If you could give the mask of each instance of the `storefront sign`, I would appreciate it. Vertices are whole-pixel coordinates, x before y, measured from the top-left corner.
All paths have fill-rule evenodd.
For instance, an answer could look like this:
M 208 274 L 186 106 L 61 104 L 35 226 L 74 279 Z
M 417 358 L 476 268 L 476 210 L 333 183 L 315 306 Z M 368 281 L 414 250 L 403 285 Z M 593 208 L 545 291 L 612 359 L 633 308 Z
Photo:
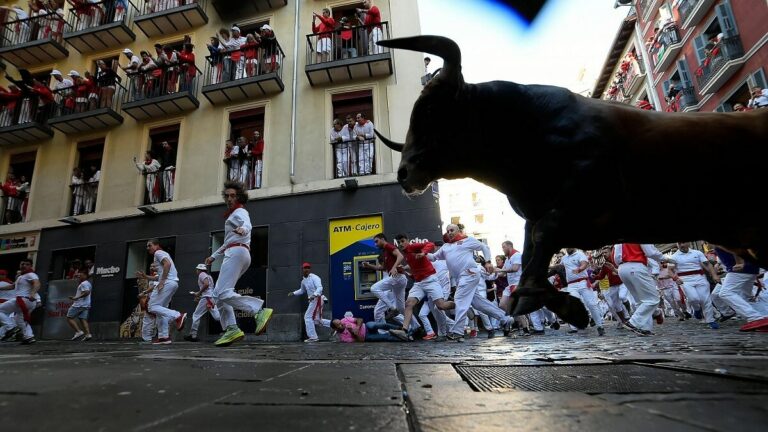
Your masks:
M 20 249 L 31 249 L 36 248 L 37 244 L 37 235 L 23 235 L 19 236 L 0 238 L 0 251 L 14 251 Z
M 330 265 L 330 289 L 333 307 L 333 317 L 342 317 L 346 311 L 350 311 L 357 317 L 372 321 L 373 315 L 373 309 L 377 299 L 370 291 L 371 285 L 382 277 L 380 272 L 364 269 L 362 263 L 367 262 L 375 264 L 379 253 L 373 242 L 373 237 L 377 234 L 383 232 L 383 220 L 381 215 L 332 220 L 329 225 Z
M 120 267 L 112 266 L 110 267 L 96 267 L 95 271 L 95 275 L 100 276 L 103 278 L 109 278 L 114 276 L 120 273 L 121 269 Z

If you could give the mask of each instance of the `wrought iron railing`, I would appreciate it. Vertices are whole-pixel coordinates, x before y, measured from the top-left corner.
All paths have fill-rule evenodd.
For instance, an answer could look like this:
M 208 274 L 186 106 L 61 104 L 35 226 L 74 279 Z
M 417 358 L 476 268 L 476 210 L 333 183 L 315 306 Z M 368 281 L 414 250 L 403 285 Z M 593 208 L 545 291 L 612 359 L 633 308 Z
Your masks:
M 743 47 L 739 35 L 734 35 L 723 39 L 714 46 L 708 53 L 702 63 L 696 71 L 699 87 L 702 88 L 706 86 L 717 73 L 721 71 L 728 61 L 742 57 L 744 53 Z
M 677 7 L 678 11 L 679 17 L 681 24 L 684 23 L 691 13 L 699 0 L 681 0 Z
M 132 72 L 127 74 L 128 81 L 124 99 L 125 103 L 149 100 L 171 94 L 186 93 L 197 99 L 199 79 L 201 72 L 194 64 L 182 63 L 175 64 Z
M 206 11 L 207 0 L 137 0 L 138 11 L 138 16 L 146 15 L 161 12 L 170 11 L 173 9 L 192 4 L 199 4 Z
M 387 21 L 377 24 L 362 26 L 353 26 L 332 31 L 307 35 L 306 64 L 311 65 L 345 59 L 382 54 L 389 52 L 388 48 L 376 45 L 377 41 L 391 38 Z
M 639 75 L 643 74 L 645 72 L 640 59 L 636 59 L 632 58 L 627 60 L 628 64 L 627 70 L 623 73 L 622 82 L 622 91 L 625 96 L 629 97 L 631 88 L 634 84 Z
M 120 22 L 130 27 L 137 9 L 135 5 L 129 0 L 104 0 L 95 2 L 82 2 L 70 9 L 67 19 L 68 27 L 66 32 L 75 32 L 90 29 L 94 29 L 100 26 L 116 22 Z
M 145 180 L 145 191 L 144 204 L 146 205 L 172 201 L 175 181 L 175 167 L 170 167 L 153 172 L 147 172 L 143 173 Z
M 244 156 L 242 154 L 223 159 L 227 172 L 227 180 L 236 181 L 240 182 L 246 185 L 247 189 L 260 189 L 262 185 L 263 161 L 261 156 L 251 155 Z
M 206 68 L 204 78 L 204 85 L 211 85 L 251 78 L 266 74 L 275 73 L 282 79 L 282 68 L 284 53 L 278 42 L 272 44 L 266 44 L 262 47 L 257 44 L 249 45 L 238 50 L 228 51 L 221 51 L 206 57 Z
M 14 191 L 7 191 L 3 190 L 2 196 L 0 196 L 0 210 L 1 208 L 0 221 L 1 224 L 12 224 L 24 222 L 26 219 L 26 210 L 28 202 L 29 192 L 29 182 L 13 186 Z
M 28 94 L 24 95 L 20 94 L 14 98 L 9 97 L 0 107 L 0 128 L 33 123 L 46 124 L 50 110 L 50 104 L 41 103 L 40 99 L 36 96 Z
M 55 90 L 52 92 L 54 96 L 54 102 L 49 106 L 47 119 L 51 119 L 74 114 L 91 112 L 105 108 L 110 108 L 114 111 L 119 113 L 120 109 L 126 90 L 118 81 L 111 84 L 106 82 L 101 86 L 94 84 L 76 83 L 71 87 Z
M 670 46 L 678 43 L 681 41 L 678 27 L 676 23 L 672 23 L 666 25 L 656 36 L 653 43 L 649 48 L 649 52 L 651 55 L 654 68 L 664 56 Z
M 362 176 L 376 174 L 375 155 L 375 139 L 370 139 L 366 140 L 354 140 L 342 142 L 331 143 L 333 150 L 334 178 L 340 178 L 358 176 Z
M 665 110 L 667 112 L 682 112 L 685 108 L 693 106 L 698 103 L 695 88 L 691 86 L 685 87 L 672 98 L 667 98 L 667 106 Z
M 24 44 L 33 41 L 48 40 L 63 43 L 63 32 L 69 31 L 68 26 L 63 17 L 54 12 L 50 12 L 46 14 L 28 18 L 11 20 L 2 24 L 0 40 L 0 47 L 11 47 Z
M 75 216 L 83 214 L 89 214 L 95 212 L 95 205 L 97 198 L 97 194 L 99 182 L 95 180 L 94 182 L 76 183 L 70 185 L 72 196 L 72 201 L 70 211 L 70 216 Z

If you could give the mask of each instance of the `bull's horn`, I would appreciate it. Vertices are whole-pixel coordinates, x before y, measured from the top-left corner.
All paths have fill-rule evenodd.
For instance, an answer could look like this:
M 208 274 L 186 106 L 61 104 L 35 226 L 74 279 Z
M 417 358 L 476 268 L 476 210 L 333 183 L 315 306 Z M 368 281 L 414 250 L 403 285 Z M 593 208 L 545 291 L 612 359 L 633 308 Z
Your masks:
M 404 147 L 404 144 L 391 141 L 380 133 L 378 130 L 374 129 L 374 131 L 379 138 L 388 147 L 393 150 L 398 152 L 402 152 Z
M 417 36 L 384 40 L 377 42 L 381 46 L 393 48 L 424 52 L 436 55 L 442 58 L 444 62 L 440 75 L 438 75 L 439 79 L 451 81 L 457 83 L 461 83 L 461 52 L 459 46 L 452 40 L 447 37 L 426 35 L 427 36 Z

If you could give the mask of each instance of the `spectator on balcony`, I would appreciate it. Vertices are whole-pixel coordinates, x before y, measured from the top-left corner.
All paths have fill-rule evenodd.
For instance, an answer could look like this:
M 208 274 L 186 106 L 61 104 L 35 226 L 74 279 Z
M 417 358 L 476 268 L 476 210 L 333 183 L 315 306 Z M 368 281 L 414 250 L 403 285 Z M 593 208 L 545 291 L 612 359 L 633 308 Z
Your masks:
M 73 81 L 67 78 L 64 78 L 59 70 L 54 70 L 50 73 L 55 82 L 54 89 L 56 90 L 55 101 L 57 105 L 58 105 L 62 115 L 66 115 L 74 112 L 75 103 L 74 99 L 74 95 L 72 91 L 66 89 L 71 89 L 74 85 Z
M 113 98 L 117 88 L 117 84 L 120 79 L 116 73 L 109 64 L 102 60 L 97 60 L 97 70 L 95 79 L 99 94 L 99 108 L 107 108 L 112 106 Z
M 221 28 L 219 31 L 219 41 L 221 46 L 222 60 L 222 81 L 227 81 L 231 80 L 232 73 L 232 64 L 231 55 L 229 51 L 229 47 L 231 36 L 229 30 L 225 28 Z
M 163 72 L 156 64 L 148 51 L 141 51 L 142 62 L 138 69 L 140 73 L 136 76 L 137 82 L 137 86 L 142 89 L 142 92 L 145 97 L 152 97 L 156 95 L 158 84 L 158 79 L 162 76 Z
M 100 180 L 100 169 L 94 164 L 89 165 L 89 171 L 85 191 L 85 199 L 84 206 L 85 204 L 84 214 L 93 213 L 97 196 L 98 185 Z
M 742 112 L 750 110 L 750 109 L 746 107 L 741 103 L 735 103 L 733 106 L 733 111 L 738 112 Z
M 16 35 L 15 39 L 12 35 L 10 41 L 4 41 L 4 45 L 6 42 L 10 45 L 27 43 L 30 40 L 31 30 L 29 19 L 29 15 L 19 6 L 14 6 L 10 8 L 5 6 L 0 6 L 0 9 L 5 9 L 14 12 L 16 16 L 16 20 L 11 22 L 15 25 L 9 29 Z
M 142 89 L 139 74 L 139 69 L 141 65 L 141 61 L 139 57 L 134 55 L 134 54 L 128 47 L 123 50 L 124 55 L 128 58 L 129 62 L 126 66 L 119 65 L 120 68 L 125 71 L 131 88 L 129 90 L 132 94 L 132 100 L 140 99 Z
M 222 81 L 223 69 L 223 58 L 222 51 L 225 49 L 221 43 L 218 35 L 215 35 L 210 38 L 210 42 L 207 46 L 209 53 L 209 62 L 211 66 L 211 84 L 217 84 Z
M 73 170 L 71 180 L 71 186 L 73 198 L 72 215 L 76 216 L 84 212 L 85 192 L 85 182 L 83 178 L 82 168 L 76 167 Z
M 0 90 L 0 101 L 2 104 L 2 115 L 0 118 L 0 127 L 6 127 L 15 124 L 18 115 L 17 112 L 23 95 L 19 87 L 14 84 L 10 84 L 7 91 Z
M 125 17 L 128 7 L 128 0 L 114 0 L 114 17 L 113 21 L 118 22 L 122 21 Z
M 37 105 L 36 121 L 41 124 L 46 122 L 55 105 L 53 93 L 50 88 L 34 78 L 32 82 L 31 92 L 36 96 L 38 102 Z
M 164 172 L 162 177 L 164 192 L 164 201 L 172 201 L 173 197 L 175 178 L 176 151 L 166 140 L 162 144 L 163 152 L 160 159 L 161 165 L 161 170 Z
M 265 24 L 260 28 L 261 43 L 260 45 L 263 50 L 264 55 L 265 67 L 261 69 L 266 73 L 270 73 L 276 71 L 280 66 L 280 61 L 279 52 L 275 33 L 271 26 Z
M 316 49 L 317 63 L 327 62 L 327 61 L 331 60 L 333 50 L 332 37 L 336 24 L 335 20 L 331 16 L 331 12 L 329 8 L 324 8 L 321 15 L 313 11 L 312 32 L 317 35 Z M 320 20 L 320 25 L 316 24 L 318 19 Z
M 3 194 L 6 198 L 6 204 L 4 220 L 4 224 L 9 224 L 16 223 L 21 221 L 21 210 L 23 199 L 22 193 L 20 192 L 21 182 L 18 180 L 13 172 L 9 172 L 6 181 L 1 186 Z
M 72 5 L 72 9 L 75 13 L 76 17 L 75 31 L 83 30 L 92 27 L 92 6 L 93 6 L 89 0 L 69 0 L 70 4 Z
M 197 75 L 197 69 L 195 62 L 194 45 L 190 42 L 186 42 L 183 46 L 182 52 L 178 54 L 178 57 L 180 65 L 180 91 L 193 91 L 195 87 L 195 79 Z
M 636 103 L 637 107 L 644 110 L 653 110 L 654 108 L 652 104 L 649 101 L 645 100 L 641 100 Z
M 752 109 L 763 108 L 768 107 L 768 89 L 763 89 L 758 86 L 752 87 L 751 96 L 747 106 Z
M 74 97 L 75 103 L 74 108 L 74 112 L 80 113 L 85 111 L 87 109 L 89 88 L 87 84 L 76 70 L 71 70 L 68 75 L 72 80 L 74 84 L 73 88 L 74 92 Z M 71 106 L 71 103 L 67 104 Z
M 261 188 L 262 184 L 263 160 L 263 155 L 265 148 L 265 143 L 259 131 L 253 131 L 253 137 L 250 143 L 251 151 L 251 155 L 253 163 L 252 173 L 249 180 L 249 188 Z
M 161 199 L 161 192 L 160 187 L 161 183 L 157 177 L 161 166 L 159 162 L 154 157 L 152 151 L 146 151 L 143 163 L 138 163 L 136 157 L 132 158 L 137 169 L 141 173 L 146 176 L 146 186 L 148 200 L 150 204 L 160 203 Z
M 245 75 L 248 77 L 252 77 L 259 74 L 258 68 L 259 66 L 259 50 L 261 38 L 260 35 L 248 34 L 246 37 L 246 42 L 241 47 L 245 61 Z
M 232 181 L 237 178 L 237 174 L 239 169 L 239 163 L 238 159 L 239 153 L 239 148 L 236 148 L 231 140 L 229 139 L 225 141 L 225 154 L 223 160 L 227 167 L 227 178 Z
M 233 25 L 231 29 L 232 36 L 224 43 L 228 53 L 230 65 L 229 66 L 229 74 L 226 78 L 226 80 L 242 79 L 244 72 L 244 58 L 240 49 L 242 45 L 246 43 L 246 38 L 242 36 L 239 27 Z
M 374 126 L 372 122 L 367 119 L 364 113 L 358 113 L 356 116 L 357 123 L 354 128 L 354 136 L 358 144 L 358 166 L 360 175 L 373 174 L 374 146 Z
M 240 170 L 237 177 L 233 179 L 247 185 L 250 177 L 250 173 L 252 170 L 252 159 L 250 151 L 251 151 L 249 144 L 246 138 L 241 136 L 237 138 L 237 144 L 236 146 L 239 150 L 238 159 L 240 163 Z
M 333 120 L 332 127 L 330 131 L 330 142 L 334 148 L 336 163 L 336 177 L 339 178 L 350 176 L 349 170 L 350 136 L 339 118 Z
M 346 124 L 343 128 L 343 130 L 349 138 L 350 143 L 348 147 L 349 149 L 348 155 L 350 160 L 348 162 L 348 175 L 358 175 L 358 149 L 360 145 L 356 138 L 355 129 L 357 125 L 355 118 L 351 113 L 346 116 Z
M 425 57 L 424 60 L 424 73 L 426 73 L 422 76 L 421 81 L 422 86 L 426 86 L 431 80 L 432 79 L 432 75 L 429 70 L 429 66 L 431 62 L 431 58 L 429 57 Z
M 99 97 L 99 90 L 96 81 L 95 77 L 88 71 L 84 72 L 83 82 L 88 90 L 88 110 L 93 110 L 98 107 Z
M 365 19 L 364 24 L 366 27 L 368 35 L 369 50 L 367 51 L 372 55 L 383 53 L 383 47 L 377 45 L 377 42 L 381 40 L 383 36 L 381 24 L 381 16 L 379 8 L 373 5 L 371 0 L 365 0 L 362 9 L 357 9 L 357 12 L 361 13 L 365 13 Z
M 178 88 L 180 73 L 180 63 L 179 52 L 175 51 L 172 47 L 165 45 L 163 48 L 163 52 L 164 56 L 167 60 L 164 76 L 161 78 L 165 84 L 161 94 L 170 93 L 175 93 Z
M 340 33 L 341 45 L 342 49 L 341 51 L 343 59 L 357 57 L 357 50 L 355 46 L 354 37 L 354 32 L 348 18 L 343 16 L 340 20 L 341 29 Z

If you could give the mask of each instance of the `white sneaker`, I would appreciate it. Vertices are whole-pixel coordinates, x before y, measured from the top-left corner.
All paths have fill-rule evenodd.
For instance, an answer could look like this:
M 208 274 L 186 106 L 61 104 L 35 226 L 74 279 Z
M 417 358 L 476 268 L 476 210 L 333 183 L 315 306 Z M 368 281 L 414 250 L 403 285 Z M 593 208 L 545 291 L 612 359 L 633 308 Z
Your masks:
M 92 335 L 91 334 L 87 334 L 82 340 L 84 341 L 88 341 L 92 339 Z
M 303 341 L 306 343 L 310 343 L 319 342 L 319 338 L 309 338 Z
M 79 331 L 75 333 L 75 335 L 69 340 L 73 341 L 77 340 L 82 337 L 85 333 L 81 331 Z

